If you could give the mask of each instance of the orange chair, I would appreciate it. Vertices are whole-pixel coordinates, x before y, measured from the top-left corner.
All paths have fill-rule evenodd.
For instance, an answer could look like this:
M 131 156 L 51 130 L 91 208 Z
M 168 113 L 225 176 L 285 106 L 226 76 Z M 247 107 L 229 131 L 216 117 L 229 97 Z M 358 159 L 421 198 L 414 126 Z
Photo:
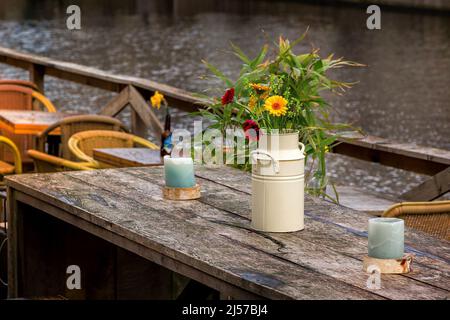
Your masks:
M 13 110 L 35 110 L 35 105 L 39 106 L 43 106 L 45 111 L 52 112 L 56 112 L 56 109 L 50 101 L 40 93 L 28 87 L 11 84 L 0 84 L 0 109 Z M 22 152 L 23 162 L 27 163 L 31 163 L 31 159 L 27 157 L 25 152 L 33 145 L 33 137 L 30 135 L 24 135 L 18 136 L 2 130 L 2 134 L 13 140 L 17 146 Z M 1 160 L 10 162 L 12 159 L 12 155 L 2 147 L 0 147 L 0 156 Z
M 40 91 L 36 84 L 32 82 L 24 80 L 6 79 L 0 79 L 0 85 L 15 85 L 29 88 L 36 91 Z
M 32 89 L 18 85 L 0 84 L 0 109 L 15 110 L 33 110 L 33 100 L 40 102 L 48 112 L 56 112 L 56 109 L 53 105 L 45 96 L 38 92 Z

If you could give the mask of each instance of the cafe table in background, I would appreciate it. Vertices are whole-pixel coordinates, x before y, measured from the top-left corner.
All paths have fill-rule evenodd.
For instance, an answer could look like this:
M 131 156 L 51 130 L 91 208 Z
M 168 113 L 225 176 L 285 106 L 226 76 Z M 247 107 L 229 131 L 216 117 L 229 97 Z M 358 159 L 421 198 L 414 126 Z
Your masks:
M 93 154 L 94 159 L 100 162 L 103 167 L 113 167 L 117 168 L 124 167 L 157 166 L 162 165 L 162 159 L 160 155 L 160 150 L 153 150 L 146 148 L 97 148 L 99 149 L 94 149 Z
M 57 112 L 31 111 L 32 110 L 0 110 L 0 126 L 1 134 L 9 138 L 15 142 L 21 153 L 22 159 L 25 162 L 31 162 L 31 160 L 26 154 L 26 150 L 34 148 L 33 136 L 37 135 L 44 130 L 50 125 L 59 120 L 72 114 Z M 57 144 L 59 140 L 60 130 L 56 130 L 51 133 L 49 144 Z M 5 161 L 12 161 L 13 156 L 4 150 L 1 158 Z M 52 149 L 50 145 L 48 149 Z

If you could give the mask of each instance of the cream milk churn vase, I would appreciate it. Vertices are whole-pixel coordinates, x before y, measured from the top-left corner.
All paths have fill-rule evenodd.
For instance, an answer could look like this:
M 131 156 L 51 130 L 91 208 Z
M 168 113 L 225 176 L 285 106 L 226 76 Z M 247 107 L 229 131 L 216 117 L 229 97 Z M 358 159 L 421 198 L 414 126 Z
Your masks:
M 261 134 L 258 149 L 251 152 L 252 164 L 252 214 L 251 225 L 255 230 L 270 232 L 292 232 L 304 229 L 304 145 L 299 142 L 299 133 L 294 131 L 282 133 Z

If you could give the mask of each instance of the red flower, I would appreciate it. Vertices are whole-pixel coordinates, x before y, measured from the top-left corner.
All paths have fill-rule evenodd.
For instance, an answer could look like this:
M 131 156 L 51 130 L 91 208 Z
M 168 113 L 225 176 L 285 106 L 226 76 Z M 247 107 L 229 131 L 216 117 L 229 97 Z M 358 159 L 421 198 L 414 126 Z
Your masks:
M 234 88 L 229 88 L 231 89 L 226 90 L 225 94 L 223 95 L 221 99 L 222 105 L 225 105 L 231 103 L 233 101 L 235 90 L 234 92 Z
M 249 119 L 249 120 L 244 121 L 243 126 L 243 131 L 244 129 L 246 139 L 252 141 L 258 141 L 259 137 L 259 131 L 260 129 L 257 123 L 253 120 Z

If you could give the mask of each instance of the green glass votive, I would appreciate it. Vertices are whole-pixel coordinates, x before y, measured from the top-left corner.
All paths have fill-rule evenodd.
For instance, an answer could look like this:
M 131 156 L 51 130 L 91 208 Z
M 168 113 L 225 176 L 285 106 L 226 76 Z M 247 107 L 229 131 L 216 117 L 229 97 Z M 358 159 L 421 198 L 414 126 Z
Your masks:
M 189 188 L 194 187 L 196 183 L 195 180 L 193 162 L 192 158 L 188 157 L 172 158 L 168 156 L 164 156 L 164 161 L 165 183 L 166 187 L 175 188 Z
M 402 219 L 394 218 L 373 218 L 369 219 L 368 228 L 368 253 L 369 257 L 381 259 L 399 259 L 403 257 L 404 253 L 404 222 Z

